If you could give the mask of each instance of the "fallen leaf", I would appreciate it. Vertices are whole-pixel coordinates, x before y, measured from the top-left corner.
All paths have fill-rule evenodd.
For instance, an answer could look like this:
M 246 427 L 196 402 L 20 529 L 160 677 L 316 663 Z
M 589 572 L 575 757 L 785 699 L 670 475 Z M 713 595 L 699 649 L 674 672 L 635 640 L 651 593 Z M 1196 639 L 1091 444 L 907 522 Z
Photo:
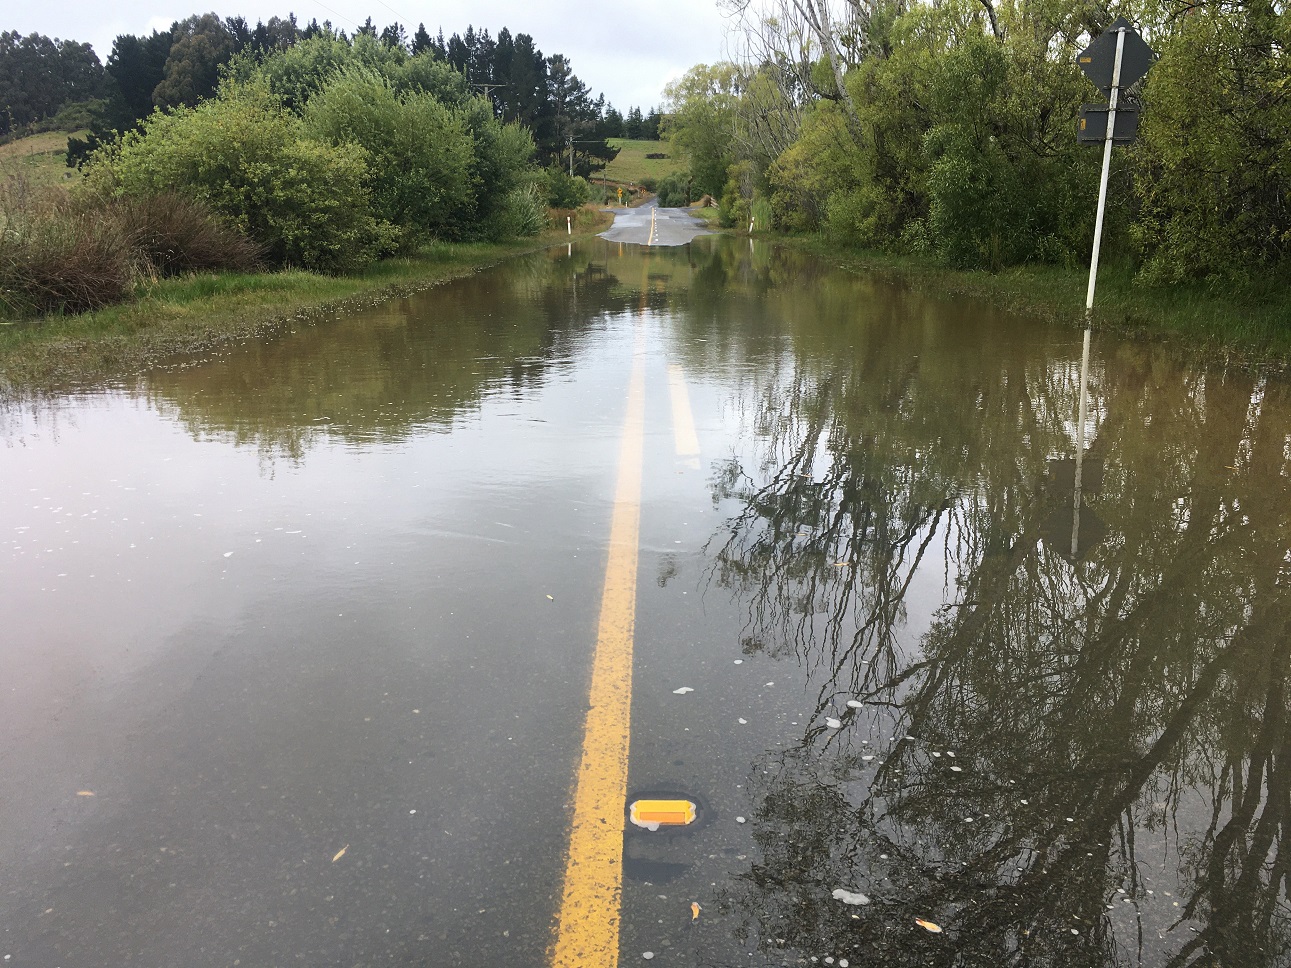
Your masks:
M 336 853 L 332 859 L 332 863 L 336 862 L 344 856 L 348 850 L 348 845 L 346 845 Z
M 942 928 L 935 923 L 921 919 L 915 919 L 915 923 L 931 933 L 942 933 Z
M 93 797 L 96 795 L 94 792 L 87 790 L 81 790 L 77 792 L 76 796 L 87 797 Z
M 691 907 L 692 921 L 696 920 L 699 918 L 701 907 L 697 902 L 692 902 L 690 906 Z

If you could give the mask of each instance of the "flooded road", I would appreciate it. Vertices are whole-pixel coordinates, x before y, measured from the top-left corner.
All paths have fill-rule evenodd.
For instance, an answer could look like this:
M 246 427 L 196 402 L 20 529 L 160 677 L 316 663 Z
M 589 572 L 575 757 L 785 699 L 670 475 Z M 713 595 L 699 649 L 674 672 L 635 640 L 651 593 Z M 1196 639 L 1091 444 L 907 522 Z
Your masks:
M 1081 495 L 1073 501 L 1081 337 L 975 303 L 942 301 L 749 240 L 715 237 L 668 249 L 596 241 L 550 250 L 357 315 L 318 322 L 220 358 L 158 372 L 132 386 L 7 406 L 0 425 L 1 870 L 0 955 L 12 966 L 613 965 L 592 946 L 610 939 L 621 964 L 911 966 L 1274 966 L 1291 964 L 1283 837 L 1291 817 L 1289 698 L 1291 401 L 1287 383 L 1095 333 Z M 580 788 L 601 773 L 623 792 L 594 847 L 578 846 Z M 630 801 L 693 802 L 695 821 L 650 829 L 628 821 Z M 566 896 L 581 867 L 607 883 L 590 936 L 568 940 L 586 900 Z M 592 754 L 589 737 L 618 731 L 627 753 Z M 617 647 L 619 666 L 590 694 L 594 664 Z

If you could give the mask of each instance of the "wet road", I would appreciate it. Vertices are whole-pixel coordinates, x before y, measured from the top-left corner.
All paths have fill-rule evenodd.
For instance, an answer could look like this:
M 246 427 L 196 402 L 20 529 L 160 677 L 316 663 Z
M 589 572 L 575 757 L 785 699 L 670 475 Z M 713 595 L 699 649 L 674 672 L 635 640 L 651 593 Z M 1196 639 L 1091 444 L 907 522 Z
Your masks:
M 686 245 L 698 237 L 710 234 L 705 223 L 691 215 L 686 208 L 662 208 L 652 201 L 640 207 L 614 210 L 615 221 L 611 228 L 599 236 L 607 241 L 627 243 L 649 246 L 675 246 Z
M 0 466 L 1 710 L 0 954 L 12 965 L 446 965 L 651 964 L 1046 965 L 1287 964 L 1285 883 L 1277 865 L 1286 804 L 1276 795 L 1286 721 L 1291 394 L 1283 381 L 1178 358 L 1171 349 L 1096 339 L 1079 550 L 1071 555 L 1071 466 L 1080 336 L 970 303 L 941 302 L 747 240 L 713 238 L 666 249 L 600 241 L 548 251 L 431 291 L 104 391 L 6 405 Z M 700 807 L 695 824 L 652 831 L 626 822 L 628 800 L 686 796 Z M 572 935 L 588 897 L 567 898 L 583 866 L 609 910 Z M 576 835 L 589 774 L 622 801 L 594 807 L 588 844 Z

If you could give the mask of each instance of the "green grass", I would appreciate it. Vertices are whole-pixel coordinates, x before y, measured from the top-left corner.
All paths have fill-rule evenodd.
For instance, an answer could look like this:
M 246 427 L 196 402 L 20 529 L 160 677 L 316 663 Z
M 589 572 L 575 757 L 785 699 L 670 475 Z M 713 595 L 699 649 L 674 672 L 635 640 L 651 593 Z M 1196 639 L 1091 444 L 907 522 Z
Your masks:
M 77 172 L 66 165 L 66 152 L 69 135 L 63 132 L 46 132 L 15 140 L 0 146 L 0 180 L 19 176 L 34 186 L 45 186 L 72 182 Z
M 672 155 L 671 146 L 665 141 L 633 140 L 625 139 L 608 139 L 610 145 L 621 148 L 618 156 L 598 175 L 598 179 L 618 184 L 639 184 L 647 177 L 657 181 L 673 171 L 683 168 L 683 164 Z M 646 159 L 646 153 L 663 153 L 670 156 L 664 159 Z
M 1187 348 L 1242 363 L 1283 368 L 1291 362 L 1291 286 L 1272 278 L 1237 288 L 1201 282 L 1173 287 L 1150 288 L 1136 283 L 1130 266 L 1100 266 L 1093 317 L 1095 327 L 1141 338 L 1176 341 Z M 1062 325 L 1083 327 L 1088 268 L 1045 266 L 1021 266 L 998 272 L 954 270 L 920 258 L 878 253 L 840 250 L 819 239 L 790 238 L 782 241 L 809 248 L 848 270 L 885 273 L 918 288 L 950 295 L 983 298 L 1003 308 L 1039 316 Z
M 538 237 L 505 243 L 449 244 L 434 245 L 408 256 L 384 260 L 352 276 L 328 276 L 302 271 L 205 274 L 159 281 L 131 302 L 76 316 L 54 316 L 0 325 L 0 397 L 66 389 L 120 379 L 172 358 L 213 352 L 252 337 L 268 335 L 288 327 L 293 321 L 370 305 L 400 295 L 418 291 L 513 256 L 568 240 L 563 224 Z M 586 210 L 577 221 L 575 238 L 584 238 L 603 230 L 612 216 Z

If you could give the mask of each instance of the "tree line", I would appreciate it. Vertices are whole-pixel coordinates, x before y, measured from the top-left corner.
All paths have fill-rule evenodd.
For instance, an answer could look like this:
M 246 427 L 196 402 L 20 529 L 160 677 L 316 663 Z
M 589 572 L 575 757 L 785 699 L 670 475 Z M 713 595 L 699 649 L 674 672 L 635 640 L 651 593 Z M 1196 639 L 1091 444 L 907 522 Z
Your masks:
M 631 107 L 625 114 L 591 91 L 575 74 L 568 56 L 543 54 L 530 35 L 503 28 L 495 37 L 469 26 L 463 34 L 431 35 L 421 23 L 411 35 L 398 22 L 379 29 L 370 18 L 350 36 L 326 22 L 301 25 L 294 15 L 251 24 L 244 18 L 206 13 L 175 22 L 168 31 L 118 35 L 105 65 L 87 44 L 13 32 L 0 34 L 0 136 L 18 133 L 52 119 L 71 104 L 89 107 L 73 115 L 69 124 L 91 128 L 91 137 L 70 142 L 70 161 L 79 163 L 112 133 L 137 128 L 154 110 L 190 106 L 215 95 L 221 76 L 237 60 L 258 64 L 298 43 L 326 34 L 351 43 L 358 35 L 375 39 L 386 49 L 427 56 L 450 65 L 492 103 L 496 116 L 504 122 L 520 122 L 532 132 L 539 156 L 546 164 L 567 163 L 572 141 L 575 173 L 589 176 L 615 156 L 606 138 L 658 138 L 662 109 Z
M 721 197 L 727 223 L 742 223 L 758 205 L 783 230 L 824 233 L 839 243 L 930 256 L 957 266 L 995 268 L 1023 263 L 1086 264 L 1089 255 L 1101 152 L 1076 144 L 1075 125 L 1081 103 L 1102 100 L 1076 66 L 1076 57 L 1121 11 L 1077 0 L 941 0 L 777 0 L 756 7 L 746 0 L 723 0 L 742 26 L 743 56 L 736 62 L 698 66 L 670 87 L 667 134 L 688 160 L 694 191 Z M 1160 56 L 1145 78 L 1126 93 L 1142 116 L 1137 144 L 1115 152 L 1104 251 L 1133 267 L 1142 283 L 1166 284 L 1200 277 L 1228 281 L 1287 278 L 1291 232 L 1291 15 L 1283 0 L 1151 0 L 1125 10 Z

